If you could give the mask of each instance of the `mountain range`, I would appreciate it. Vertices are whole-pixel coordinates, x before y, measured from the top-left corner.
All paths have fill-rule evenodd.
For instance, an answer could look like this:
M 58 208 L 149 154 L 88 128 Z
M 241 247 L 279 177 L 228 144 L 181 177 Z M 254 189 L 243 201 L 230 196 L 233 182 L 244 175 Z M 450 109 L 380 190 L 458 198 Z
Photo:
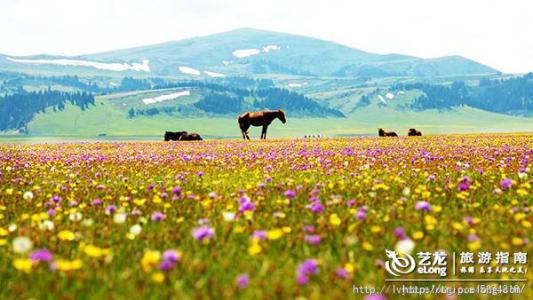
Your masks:
M 125 76 L 217 77 L 230 76 L 250 76 L 264 74 L 296 75 L 345 78 L 366 76 L 375 77 L 407 76 L 414 77 L 435 77 L 496 74 L 498 70 L 460 56 L 451 56 L 429 59 L 397 54 L 378 54 L 363 51 L 328 41 L 302 36 L 247 28 L 243 28 L 227 32 L 146 46 L 71 57 L 48 55 L 40 55 L 20 57 L 0 55 L 0 71 L 25 72 L 48 74 L 83 74 L 113 76 Z

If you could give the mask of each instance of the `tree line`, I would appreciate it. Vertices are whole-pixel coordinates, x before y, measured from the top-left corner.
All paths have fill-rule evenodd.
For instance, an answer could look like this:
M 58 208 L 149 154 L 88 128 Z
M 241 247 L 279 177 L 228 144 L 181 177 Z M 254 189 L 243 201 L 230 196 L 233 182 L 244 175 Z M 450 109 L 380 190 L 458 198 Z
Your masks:
M 448 109 L 461 106 L 468 106 L 493 112 L 531 115 L 533 106 L 533 73 L 529 73 L 524 76 L 505 79 L 491 79 L 485 78 L 480 80 L 478 84 L 473 86 L 468 85 L 463 81 L 456 81 L 449 85 L 441 85 L 424 83 L 404 84 L 398 84 L 393 87 L 394 90 L 412 90 L 416 89 L 420 90 L 425 94 L 420 96 L 411 104 L 411 108 L 423 110 L 428 109 Z
M 84 91 L 80 92 L 63 92 L 49 89 L 42 91 L 27 92 L 20 87 L 15 93 L 6 95 L 0 98 L 0 126 L 0 130 L 20 129 L 27 131 L 27 125 L 32 119 L 34 115 L 40 112 L 44 112 L 49 108 L 56 110 L 63 110 L 67 102 L 77 106 L 84 110 L 95 104 L 93 95 Z

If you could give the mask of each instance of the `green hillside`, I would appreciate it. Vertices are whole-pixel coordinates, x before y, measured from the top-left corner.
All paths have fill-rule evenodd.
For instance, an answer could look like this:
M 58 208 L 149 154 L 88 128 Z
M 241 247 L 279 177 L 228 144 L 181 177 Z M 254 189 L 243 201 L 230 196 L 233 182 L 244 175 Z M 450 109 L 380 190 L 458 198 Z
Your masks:
M 289 115 L 286 125 L 274 121 L 269 130 L 269 137 L 302 137 L 306 135 L 339 136 L 374 135 L 378 127 L 396 131 L 404 136 L 408 128 L 415 127 L 428 134 L 474 132 L 533 131 L 533 124 L 530 119 L 496 114 L 466 107 L 444 112 L 429 110 L 421 112 L 403 111 L 371 104 L 367 107 L 355 111 L 346 118 L 294 118 Z M 197 132 L 208 138 L 239 138 L 240 134 L 235 117 L 184 117 L 167 115 L 145 116 L 132 119 L 128 118 L 127 112 L 111 100 L 105 97 L 98 97 L 95 106 L 83 111 L 77 107 L 68 104 L 63 111 L 48 112 L 37 115 L 28 127 L 31 136 L 56 136 L 78 138 L 88 137 L 95 138 L 100 134 L 106 134 L 108 138 L 117 137 L 123 138 L 127 136 L 158 139 L 165 130 L 184 130 Z M 251 128 L 251 135 L 257 137 L 260 133 L 260 128 Z

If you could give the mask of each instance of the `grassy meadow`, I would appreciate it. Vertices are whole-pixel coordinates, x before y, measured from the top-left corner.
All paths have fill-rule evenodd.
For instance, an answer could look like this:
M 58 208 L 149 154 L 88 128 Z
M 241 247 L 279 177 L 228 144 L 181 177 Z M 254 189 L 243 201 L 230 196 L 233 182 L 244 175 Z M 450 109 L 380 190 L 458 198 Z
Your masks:
M 74 299 L 274 299 L 278 298 L 319 299 L 406 299 L 385 289 L 379 296 L 389 276 L 384 269 L 385 249 L 403 249 L 407 254 L 422 251 L 502 251 L 531 253 L 531 192 L 531 162 L 533 139 L 530 134 L 498 135 L 468 135 L 386 138 L 284 139 L 245 142 L 234 140 L 191 142 L 100 142 L 36 144 L 0 143 L 0 264 L 0 298 L 5 299 Z M 527 278 L 529 282 L 524 292 L 512 299 L 532 299 L 530 272 L 526 275 L 483 275 L 487 278 Z M 365 285 L 377 288 L 376 295 L 352 294 L 352 285 Z M 96 123 L 90 123 L 85 131 L 97 133 Z M 428 295 L 426 299 L 442 299 L 441 295 Z M 274 126 L 279 134 L 284 127 Z

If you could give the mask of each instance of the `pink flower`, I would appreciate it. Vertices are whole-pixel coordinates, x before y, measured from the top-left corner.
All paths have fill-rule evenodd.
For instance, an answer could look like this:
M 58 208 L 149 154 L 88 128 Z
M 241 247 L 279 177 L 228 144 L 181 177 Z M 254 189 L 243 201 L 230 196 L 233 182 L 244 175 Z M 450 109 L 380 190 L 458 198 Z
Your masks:
M 304 238 L 305 241 L 312 245 L 318 245 L 321 241 L 321 237 L 318 235 L 306 235 Z

